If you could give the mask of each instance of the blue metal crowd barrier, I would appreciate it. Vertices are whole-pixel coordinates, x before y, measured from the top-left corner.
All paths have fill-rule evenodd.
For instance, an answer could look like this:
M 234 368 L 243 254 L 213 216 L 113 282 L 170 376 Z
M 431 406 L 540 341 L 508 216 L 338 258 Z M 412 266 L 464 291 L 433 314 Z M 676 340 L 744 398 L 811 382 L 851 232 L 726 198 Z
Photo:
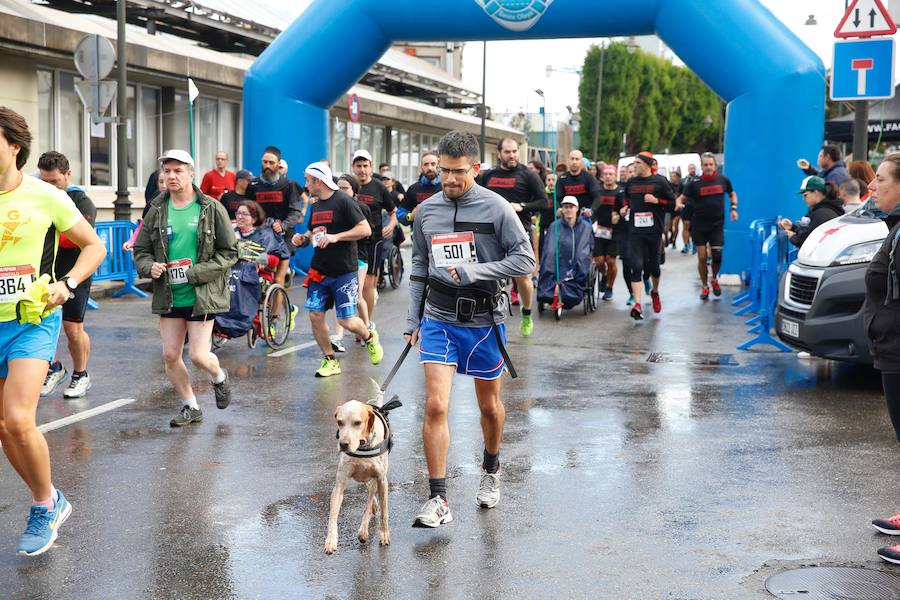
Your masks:
M 137 275 L 131 252 L 126 252 L 123 248 L 124 243 L 129 239 L 136 228 L 136 224 L 129 221 L 113 221 L 109 222 L 96 222 L 95 227 L 98 235 L 106 247 L 107 256 L 93 277 L 93 281 L 123 281 L 125 286 L 111 297 L 117 298 L 126 294 L 133 294 L 142 298 L 148 297 L 146 293 L 138 288 L 134 284 Z M 99 308 L 94 301 L 94 308 Z
M 744 324 L 754 326 L 747 332 L 756 335 L 752 339 L 738 346 L 738 350 L 747 350 L 757 345 L 763 344 L 770 345 L 783 352 L 791 352 L 790 348 L 772 335 L 771 331 L 774 321 L 780 278 L 798 252 L 792 247 L 786 234 L 776 226 L 777 220 L 759 220 L 752 224 L 751 241 L 754 245 L 752 253 L 753 263 L 749 276 L 751 285 L 745 298 L 752 302 L 734 314 L 737 316 L 752 313 L 757 314 Z

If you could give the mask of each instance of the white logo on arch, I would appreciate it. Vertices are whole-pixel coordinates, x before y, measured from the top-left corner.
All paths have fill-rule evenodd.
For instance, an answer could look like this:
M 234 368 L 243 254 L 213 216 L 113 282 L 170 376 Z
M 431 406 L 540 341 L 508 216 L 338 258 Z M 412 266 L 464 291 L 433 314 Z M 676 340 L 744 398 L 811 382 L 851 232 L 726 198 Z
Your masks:
M 526 31 L 535 25 L 554 0 L 475 0 L 491 18 L 503 27 L 509 30 L 519 32 Z

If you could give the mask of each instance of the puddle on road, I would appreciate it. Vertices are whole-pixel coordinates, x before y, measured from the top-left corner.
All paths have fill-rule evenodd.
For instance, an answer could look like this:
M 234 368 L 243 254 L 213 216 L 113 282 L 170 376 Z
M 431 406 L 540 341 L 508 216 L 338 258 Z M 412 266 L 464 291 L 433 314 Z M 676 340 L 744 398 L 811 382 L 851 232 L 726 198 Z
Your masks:
M 740 366 L 732 354 L 698 353 L 660 353 L 654 352 L 649 355 L 646 362 L 655 363 L 687 364 L 697 366 Z

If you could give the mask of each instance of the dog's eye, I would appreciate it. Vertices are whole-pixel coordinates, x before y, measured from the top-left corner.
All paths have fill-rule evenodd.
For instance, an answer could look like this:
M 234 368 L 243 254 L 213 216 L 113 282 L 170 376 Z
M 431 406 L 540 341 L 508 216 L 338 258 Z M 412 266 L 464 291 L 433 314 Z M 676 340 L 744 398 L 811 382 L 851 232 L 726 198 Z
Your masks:
M 339 427 L 343 427 L 344 425 L 343 421 L 339 420 L 338 419 L 337 424 Z
M 357 427 L 360 426 L 361 426 L 362 422 L 358 420 L 353 422 L 353 426 Z

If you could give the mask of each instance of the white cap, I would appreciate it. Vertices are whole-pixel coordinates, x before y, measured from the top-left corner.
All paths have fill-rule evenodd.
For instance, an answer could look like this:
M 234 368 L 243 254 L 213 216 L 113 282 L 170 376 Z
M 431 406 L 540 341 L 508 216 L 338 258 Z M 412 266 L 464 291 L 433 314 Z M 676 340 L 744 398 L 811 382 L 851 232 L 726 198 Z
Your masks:
M 573 205 L 577 207 L 579 206 L 578 200 L 573 196 L 569 195 L 570 196 L 565 196 L 561 202 L 561 205 L 569 204 Z
M 367 150 L 363 149 L 358 149 L 353 155 L 351 163 L 355 163 L 359 159 L 364 159 L 370 161 L 368 162 L 373 162 L 372 156 Z
M 323 182 L 326 186 L 335 191 L 339 189 L 337 185 L 334 181 L 332 172 L 329 166 L 323 162 L 314 162 L 307 166 L 305 170 L 305 174 L 310 176 Z
M 187 151 L 178 149 L 170 149 L 157 159 L 159 163 L 163 163 L 169 160 L 174 160 L 190 166 L 194 168 L 195 164 L 193 159 Z
M 281 158 L 279 165 L 281 168 L 288 169 L 288 164 L 286 160 L 282 159 Z
M 396 181 L 396 177 L 394 175 L 391 171 L 385 171 L 385 172 L 381 174 L 382 178 L 390 179 Z

